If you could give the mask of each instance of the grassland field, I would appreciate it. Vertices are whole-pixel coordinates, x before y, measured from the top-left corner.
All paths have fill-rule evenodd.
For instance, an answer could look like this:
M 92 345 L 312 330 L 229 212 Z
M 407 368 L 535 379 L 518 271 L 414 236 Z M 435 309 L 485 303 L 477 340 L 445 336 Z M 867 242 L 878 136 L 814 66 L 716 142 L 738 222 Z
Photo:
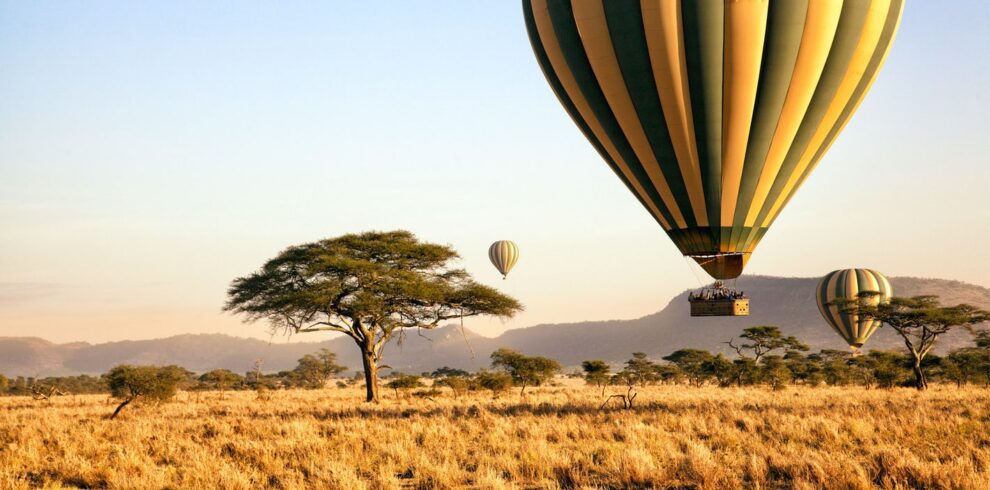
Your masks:
M 562 380 L 559 386 L 508 392 L 495 399 L 488 393 L 469 393 L 457 398 L 448 391 L 428 400 L 385 391 L 382 404 L 364 404 L 362 388 L 276 391 L 266 401 L 253 392 L 203 393 L 181 393 L 169 404 L 128 406 L 115 421 L 106 419 L 116 404 L 105 395 L 61 396 L 47 401 L 21 397 L 0 397 L 0 488 L 222 488 L 229 489 L 290 488 L 373 489 L 410 488 L 941 488 L 990 489 L 990 388 L 937 386 L 924 393 L 909 389 L 871 390 L 855 387 L 791 387 L 786 389 L 661 386 L 640 388 L 633 409 L 621 409 L 619 403 L 601 410 L 601 391 L 575 380 Z

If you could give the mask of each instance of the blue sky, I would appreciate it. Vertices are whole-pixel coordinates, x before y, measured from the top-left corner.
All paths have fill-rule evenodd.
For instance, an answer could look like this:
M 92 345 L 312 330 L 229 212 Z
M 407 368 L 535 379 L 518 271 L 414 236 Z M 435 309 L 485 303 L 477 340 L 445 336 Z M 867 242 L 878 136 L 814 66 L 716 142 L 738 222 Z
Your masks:
M 528 311 L 512 321 L 473 319 L 468 326 L 489 335 L 538 323 L 638 317 L 661 309 L 675 293 L 699 285 L 700 269 L 689 264 L 590 147 L 558 104 L 534 61 L 516 1 L 223 3 L 187 2 L 0 2 L 0 335 L 35 335 L 58 341 L 152 338 L 187 332 L 216 332 L 263 337 L 265 328 L 219 313 L 230 279 L 250 272 L 287 245 L 361 230 L 407 228 L 425 239 L 454 245 L 464 257 L 460 264 L 482 281 L 501 288 L 525 302 Z M 837 268 L 869 266 L 894 276 L 944 277 L 990 286 L 990 262 L 980 250 L 990 237 L 988 112 L 990 76 L 990 2 L 909 2 L 888 62 L 852 122 L 758 248 L 747 273 L 815 277 Z M 507 282 L 487 262 L 487 244 L 504 237 L 519 242 L 522 258 Z

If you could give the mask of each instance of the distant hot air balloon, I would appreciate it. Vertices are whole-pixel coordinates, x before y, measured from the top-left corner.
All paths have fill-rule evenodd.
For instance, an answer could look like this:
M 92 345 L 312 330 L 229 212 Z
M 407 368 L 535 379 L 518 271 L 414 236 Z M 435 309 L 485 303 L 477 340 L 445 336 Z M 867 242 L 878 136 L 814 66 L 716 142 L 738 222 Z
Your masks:
M 819 309 L 826 322 L 849 344 L 855 354 L 859 349 L 880 326 L 880 322 L 869 318 L 862 318 L 858 315 L 842 312 L 839 306 L 830 304 L 837 300 L 859 300 L 875 306 L 881 302 L 888 302 L 892 295 L 892 288 L 887 278 L 878 272 L 868 269 L 846 269 L 832 272 L 823 277 L 817 288 L 816 297 Z M 860 297 L 862 292 L 873 292 L 879 294 Z
M 573 0 L 523 0 L 525 21 L 535 56 L 560 102 L 596 150 L 685 255 L 693 258 L 716 280 L 739 277 L 753 250 L 798 188 L 806 180 L 863 99 L 885 59 L 899 23 L 904 0 L 748 0 L 649 0 L 635 1 Z
M 502 274 L 504 279 L 516 263 L 519 257 L 519 251 L 517 246 L 514 242 L 507 240 L 501 240 L 493 243 L 489 249 L 489 257 L 492 263 L 498 270 Z

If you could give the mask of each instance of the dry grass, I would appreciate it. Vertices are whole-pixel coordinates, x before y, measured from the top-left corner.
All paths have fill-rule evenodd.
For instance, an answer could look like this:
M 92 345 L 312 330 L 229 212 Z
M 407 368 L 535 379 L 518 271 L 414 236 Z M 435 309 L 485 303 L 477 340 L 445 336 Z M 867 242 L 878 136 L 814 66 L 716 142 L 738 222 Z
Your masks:
M 381 406 L 362 405 L 360 389 L 276 392 L 270 401 L 256 401 L 254 392 L 232 393 L 221 403 L 215 393 L 201 399 L 181 393 L 177 401 L 161 406 L 127 407 L 118 421 L 105 420 L 112 409 L 105 396 L 60 397 L 48 403 L 24 398 L 0 398 L 0 488 L 69 487 L 152 488 L 616 488 L 633 487 L 688 488 L 861 488 L 873 487 L 990 488 L 990 389 L 937 387 L 924 394 L 905 389 L 886 391 L 851 388 L 793 388 L 785 390 L 661 387 L 642 389 L 634 410 L 599 410 L 599 391 L 577 386 L 539 389 L 521 399 L 516 392 L 496 401 L 481 393 L 455 400 L 448 394 L 435 400 L 396 400 L 390 391 Z

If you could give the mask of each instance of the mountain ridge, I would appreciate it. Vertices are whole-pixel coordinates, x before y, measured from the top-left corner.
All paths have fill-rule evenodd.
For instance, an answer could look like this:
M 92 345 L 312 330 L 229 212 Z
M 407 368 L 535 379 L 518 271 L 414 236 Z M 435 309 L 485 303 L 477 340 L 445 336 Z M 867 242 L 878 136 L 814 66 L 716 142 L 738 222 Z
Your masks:
M 689 318 L 686 289 L 657 312 L 636 319 L 543 324 L 508 330 L 493 338 L 451 325 L 420 333 L 407 332 L 401 343 L 394 341 L 385 348 L 384 363 L 396 371 L 417 373 L 445 366 L 474 370 L 489 365 L 488 354 L 502 346 L 529 353 L 553 357 L 567 366 L 577 366 L 582 360 L 596 358 L 619 364 L 637 350 L 658 358 L 680 348 L 691 347 L 729 353 L 726 341 L 738 335 L 744 327 L 756 325 L 778 325 L 785 334 L 797 336 L 815 351 L 824 348 L 844 349 L 846 345 L 827 327 L 819 315 L 813 294 L 819 278 L 788 278 L 769 276 L 742 276 L 734 285 L 750 294 L 752 306 L 751 317 Z M 206 333 L 177 335 L 158 339 L 117 341 L 102 343 L 73 342 L 60 345 L 38 337 L 0 337 L 0 372 L 8 376 L 40 376 L 101 373 L 118 364 L 176 364 L 197 372 L 222 367 L 245 373 L 259 358 L 265 371 L 290 370 L 301 356 L 326 347 L 337 353 L 340 362 L 354 370 L 361 365 L 352 341 L 344 336 L 317 342 L 275 343 L 258 339 Z M 968 303 L 990 310 L 990 289 L 956 280 L 910 277 L 892 277 L 895 296 L 939 295 L 944 304 Z M 904 346 L 895 333 L 884 327 L 873 336 L 865 348 L 898 349 Z M 971 340 L 967 331 L 955 331 L 942 338 L 940 351 L 968 344 Z

